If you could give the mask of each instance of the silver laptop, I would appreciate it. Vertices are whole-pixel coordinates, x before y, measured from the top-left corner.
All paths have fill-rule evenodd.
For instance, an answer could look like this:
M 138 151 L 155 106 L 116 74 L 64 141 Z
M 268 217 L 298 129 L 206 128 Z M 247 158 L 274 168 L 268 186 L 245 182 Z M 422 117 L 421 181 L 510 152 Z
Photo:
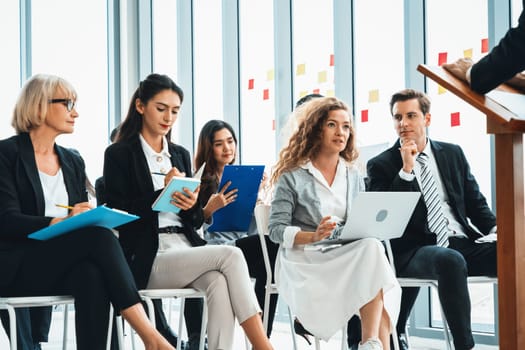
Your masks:
M 386 240 L 398 238 L 402 235 L 406 227 L 416 205 L 420 197 L 420 192 L 360 192 L 354 200 L 352 206 L 350 213 L 339 237 L 335 239 L 326 239 L 310 245 L 342 244 L 364 238 L 372 237 L 381 240 Z

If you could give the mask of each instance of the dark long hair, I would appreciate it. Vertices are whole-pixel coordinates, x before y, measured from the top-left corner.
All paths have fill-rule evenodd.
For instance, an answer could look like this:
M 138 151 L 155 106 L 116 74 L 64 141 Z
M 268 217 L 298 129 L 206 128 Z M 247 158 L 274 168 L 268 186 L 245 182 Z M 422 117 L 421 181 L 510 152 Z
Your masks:
M 237 147 L 237 139 L 234 130 L 230 124 L 221 120 L 209 120 L 202 128 L 199 135 L 195 159 L 195 169 L 199 169 L 205 162 L 206 164 L 205 169 L 201 181 L 201 186 L 199 199 L 202 199 L 201 203 L 206 204 L 211 194 L 217 191 L 218 182 L 217 171 L 218 166 L 213 151 L 213 145 L 215 133 L 223 129 L 227 129 L 231 134 Z M 235 156 L 234 158 L 231 163 L 235 163 Z
M 183 98 L 183 91 L 173 80 L 166 75 L 163 75 L 152 73 L 139 83 L 139 85 L 132 96 L 126 117 L 119 127 L 119 130 L 115 142 L 119 142 L 131 139 L 137 136 L 141 131 L 143 123 L 143 116 L 137 111 L 135 103 L 138 98 L 145 106 L 148 102 L 148 101 L 159 93 L 165 90 L 170 90 L 176 93 L 179 97 L 182 104 Z M 171 128 L 166 136 L 168 141 L 171 139 Z

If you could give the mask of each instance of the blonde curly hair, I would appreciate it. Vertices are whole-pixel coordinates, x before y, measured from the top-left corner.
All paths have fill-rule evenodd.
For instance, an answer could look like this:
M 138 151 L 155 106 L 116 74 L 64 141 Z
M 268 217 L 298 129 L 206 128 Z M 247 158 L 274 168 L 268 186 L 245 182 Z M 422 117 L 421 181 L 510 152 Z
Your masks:
M 316 98 L 296 109 L 293 116 L 298 122 L 297 130 L 294 131 L 287 145 L 280 151 L 279 158 L 273 170 L 271 183 L 275 184 L 278 178 L 285 172 L 296 169 L 310 160 L 315 159 L 320 150 L 321 144 L 323 127 L 328 117 L 329 111 L 344 110 L 349 113 L 349 108 L 345 103 L 338 99 L 333 97 L 324 97 L 322 98 Z M 344 150 L 340 152 L 340 156 L 351 164 L 358 156 L 358 152 L 356 148 L 355 131 L 351 123 L 349 138 Z

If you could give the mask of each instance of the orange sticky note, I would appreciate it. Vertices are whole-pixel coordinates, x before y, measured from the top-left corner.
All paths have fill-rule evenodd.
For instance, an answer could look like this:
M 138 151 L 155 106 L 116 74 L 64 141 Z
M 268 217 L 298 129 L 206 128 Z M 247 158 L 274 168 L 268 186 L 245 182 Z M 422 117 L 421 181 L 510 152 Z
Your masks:
M 467 49 L 463 51 L 463 54 L 464 58 L 468 58 L 472 59 L 473 55 L 473 49 L 471 48 L 469 49 Z
M 458 112 L 453 112 L 455 113 L 451 113 L 451 127 L 459 126 L 460 124 L 460 113 Z
M 269 98 L 269 89 L 264 89 L 263 92 L 263 100 L 268 100 Z
M 481 39 L 481 53 L 487 53 L 489 50 L 489 43 L 488 38 L 483 38 L 485 39 Z
M 361 122 L 368 122 L 368 110 L 362 110 L 361 113 Z
M 369 92 L 369 96 L 368 101 L 369 103 L 378 102 L 379 100 L 379 90 L 375 89 L 376 90 L 370 90 Z
M 267 81 L 273 81 L 274 79 L 274 70 L 272 69 L 270 70 L 268 70 L 266 76 L 267 74 Z
M 304 75 L 306 71 L 306 66 L 303 62 L 303 64 L 298 64 L 296 70 L 296 75 Z
M 335 64 L 335 58 L 334 54 L 331 54 L 330 57 L 330 62 L 329 66 L 334 66 Z
M 438 66 L 440 66 L 447 62 L 447 52 L 442 52 L 438 54 Z
M 322 71 L 318 73 L 318 83 L 325 83 L 327 80 L 327 73 L 326 71 Z
M 254 89 L 254 79 L 249 79 L 248 82 L 248 89 L 250 90 Z
M 438 85 L 438 94 L 444 94 L 447 90 L 443 87 L 440 85 Z
M 320 94 L 320 89 L 318 88 L 315 89 L 314 90 L 313 88 L 312 93 L 316 94 Z

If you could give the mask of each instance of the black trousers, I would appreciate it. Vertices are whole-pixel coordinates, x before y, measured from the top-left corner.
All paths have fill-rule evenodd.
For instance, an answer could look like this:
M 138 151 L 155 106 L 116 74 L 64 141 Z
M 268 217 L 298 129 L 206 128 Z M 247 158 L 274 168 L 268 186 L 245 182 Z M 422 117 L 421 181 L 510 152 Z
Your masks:
M 110 301 L 118 312 L 141 301 L 133 278 L 118 241 L 111 231 L 100 227 L 90 227 L 77 230 L 47 241 L 37 241 L 28 243 L 24 256 L 18 267 L 17 276 L 11 285 L 3 292 L 3 296 L 72 295 L 75 299 L 75 319 L 77 350 L 89 350 L 105 349 L 106 345 Z M 47 321 L 44 317 L 40 325 Z M 32 327 L 38 326 L 32 323 Z
M 266 280 L 267 276 L 261 247 L 259 235 L 249 235 L 249 236 L 238 239 L 235 243 L 242 251 L 248 266 L 250 276 L 255 279 L 255 293 L 259 304 L 262 310 L 264 310 L 265 292 Z M 268 328 L 267 335 L 270 336 L 271 334 L 278 298 L 277 294 L 272 294 L 270 297 L 269 313 L 268 318 Z M 271 241 L 268 236 L 265 236 L 272 272 L 273 273 L 275 269 L 275 262 L 279 246 L 279 245 Z
M 470 297 L 468 291 L 467 276 L 497 276 L 497 266 L 496 243 L 476 243 L 468 239 L 456 238 L 451 238 L 448 248 L 433 246 L 422 246 L 411 259 L 406 268 L 397 272 L 400 277 L 430 278 L 438 280 L 438 293 L 442 307 L 453 337 L 455 350 L 470 349 L 475 345 L 472 335 L 470 314 L 471 310 Z M 409 287 L 411 288 L 402 288 L 402 294 L 400 312 L 396 328 L 398 334 L 404 333 L 409 316 L 418 294 L 419 288 Z M 349 324 L 348 331 L 348 344 L 352 345 L 360 341 L 360 322 L 356 315 Z

